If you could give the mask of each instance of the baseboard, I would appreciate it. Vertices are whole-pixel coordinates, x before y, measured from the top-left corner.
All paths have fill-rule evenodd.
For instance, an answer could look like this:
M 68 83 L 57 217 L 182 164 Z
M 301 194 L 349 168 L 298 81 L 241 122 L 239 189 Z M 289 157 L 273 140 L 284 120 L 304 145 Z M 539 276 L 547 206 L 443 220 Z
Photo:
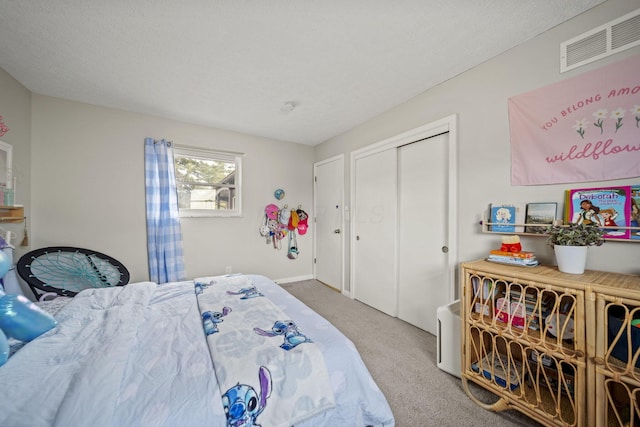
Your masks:
M 295 282 L 314 279 L 314 275 L 304 275 L 306 276 L 291 277 L 289 278 L 277 279 L 273 281 L 278 284 Z

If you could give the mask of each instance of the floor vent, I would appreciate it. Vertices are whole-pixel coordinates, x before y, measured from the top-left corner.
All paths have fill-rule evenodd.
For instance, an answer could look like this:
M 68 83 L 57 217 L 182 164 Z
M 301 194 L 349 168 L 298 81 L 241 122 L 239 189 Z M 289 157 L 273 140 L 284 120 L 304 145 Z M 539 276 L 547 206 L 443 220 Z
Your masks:
M 640 46 L 640 8 L 617 19 L 569 40 L 565 42 L 561 43 L 561 58 L 560 71 L 565 72 L 635 46 Z

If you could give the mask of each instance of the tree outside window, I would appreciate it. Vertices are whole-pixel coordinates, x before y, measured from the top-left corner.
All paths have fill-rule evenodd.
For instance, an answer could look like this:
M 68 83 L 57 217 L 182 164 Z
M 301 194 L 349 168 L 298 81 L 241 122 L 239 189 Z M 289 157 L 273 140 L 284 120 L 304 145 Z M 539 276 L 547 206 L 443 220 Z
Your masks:
M 181 216 L 240 216 L 240 155 L 233 154 L 191 149 L 176 146 L 174 159 L 178 202 Z

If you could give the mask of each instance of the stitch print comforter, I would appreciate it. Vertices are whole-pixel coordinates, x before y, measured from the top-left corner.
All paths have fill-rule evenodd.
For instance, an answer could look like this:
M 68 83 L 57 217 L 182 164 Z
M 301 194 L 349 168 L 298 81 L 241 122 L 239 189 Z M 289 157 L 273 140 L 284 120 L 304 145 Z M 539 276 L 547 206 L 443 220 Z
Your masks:
M 130 284 L 124 287 L 87 290 L 80 293 L 56 314 L 57 327 L 23 346 L 0 369 L 0 387 L 5 395 L 0 401 L 0 426 L 23 427 L 55 426 L 130 427 L 224 427 L 228 426 L 222 396 L 229 388 L 228 378 L 218 378 L 204 333 L 202 316 L 194 290 L 194 280 L 159 285 L 148 282 Z M 305 406 L 306 399 L 301 399 L 292 415 L 300 420 L 294 427 L 341 426 L 394 426 L 394 419 L 387 402 L 364 365 L 353 344 L 327 321 L 264 276 L 247 275 L 248 279 L 285 317 L 256 322 L 251 340 L 263 340 L 280 359 L 286 354 L 303 359 L 297 352 L 316 347 L 322 354 L 335 406 L 331 407 L 324 392 L 312 396 L 318 403 Z M 238 401 L 232 396 L 255 390 L 256 423 L 268 427 L 269 411 L 276 407 L 278 399 L 288 397 L 286 388 L 278 390 L 283 373 L 278 369 L 261 362 L 246 370 L 246 378 L 237 379 L 234 385 L 247 386 L 233 389 L 227 398 L 230 403 Z M 224 328 L 230 326 L 235 307 L 231 311 L 206 325 L 217 325 L 219 332 L 208 335 L 223 335 Z M 277 334 L 276 320 L 294 320 L 298 332 L 285 322 L 282 335 Z M 207 311 L 224 313 L 224 308 L 214 303 Z M 302 372 L 310 364 L 293 362 Z M 231 338 L 222 348 L 232 348 L 236 345 Z M 286 342 L 297 345 L 289 350 L 281 348 Z M 245 295 L 228 295 L 233 298 L 241 298 Z M 305 342 L 302 334 L 314 343 Z
M 195 279 L 196 292 L 214 368 L 222 396 L 229 427 L 260 425 L 278 427 L 288 427 L 335 406 L 333 392 L 322 353 L 316 344 L 299 330 L 294 320 L 290 319 L 244 275 L 232 275 Z

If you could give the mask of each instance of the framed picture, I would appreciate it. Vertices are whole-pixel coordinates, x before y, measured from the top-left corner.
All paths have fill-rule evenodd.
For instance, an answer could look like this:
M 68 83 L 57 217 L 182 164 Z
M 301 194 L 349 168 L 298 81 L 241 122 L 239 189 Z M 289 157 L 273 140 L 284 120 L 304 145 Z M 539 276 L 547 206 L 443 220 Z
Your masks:
M 526 208 L 525 223 L 528 224 L 525 228 L 525 233 L 543 234 L 548 226 L 553 224 L 557 213 L 557 203 L 553 202 L 546 202 L 544 203 L 527 203 Z M 545 226 L 532 226 L 529 224 L 540 224 Z

